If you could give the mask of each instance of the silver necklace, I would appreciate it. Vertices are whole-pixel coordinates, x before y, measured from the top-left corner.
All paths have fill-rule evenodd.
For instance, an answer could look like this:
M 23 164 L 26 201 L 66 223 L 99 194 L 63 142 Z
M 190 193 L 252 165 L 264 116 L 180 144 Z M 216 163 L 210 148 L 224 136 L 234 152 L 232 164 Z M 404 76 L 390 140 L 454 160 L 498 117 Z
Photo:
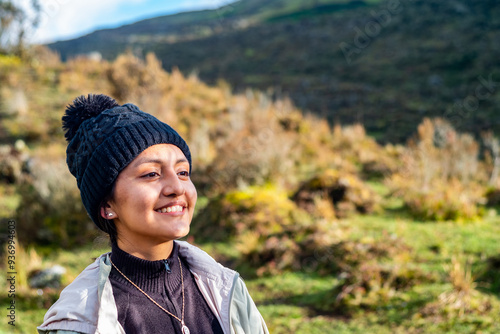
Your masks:
M 110 261 L 113 266 L 122 276 L 142 293 L 151 301 L 161 309 L 168 314 L 176 319 L 181 323 L 182 327 L 181 326 L 182 332 L 184 334 L 190 334 L 190 332 L 189 328 L 185 325 L 184 320 L 184 307 L 185 303 L 184 290 L 183 278 L 182 267 L 179 256 L 178 259 L 180 270 L 181 277 L 182 295 L 182 309 L 181 318 L 173 314 L 167 310 L 154 300 L 145 292 L 140 288 L 133 282 L 124 274 L 119 270 L 111 260 L 111 258 L 110 257 Z

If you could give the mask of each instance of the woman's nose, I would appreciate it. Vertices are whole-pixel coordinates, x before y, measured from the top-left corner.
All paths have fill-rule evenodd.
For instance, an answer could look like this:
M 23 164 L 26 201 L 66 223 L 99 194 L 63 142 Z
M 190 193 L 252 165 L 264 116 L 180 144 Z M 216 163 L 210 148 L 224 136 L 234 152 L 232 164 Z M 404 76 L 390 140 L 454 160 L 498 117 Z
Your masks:
M 181 181 L 175 172 L 171 172 L 166 175 L 164 173 L 164 177 L 162 181 L 163 183 L 162 194 L 165 196 L 172 196 L 174 197 L 179 196 L 184 194 L 185 190 L 183 185 Z

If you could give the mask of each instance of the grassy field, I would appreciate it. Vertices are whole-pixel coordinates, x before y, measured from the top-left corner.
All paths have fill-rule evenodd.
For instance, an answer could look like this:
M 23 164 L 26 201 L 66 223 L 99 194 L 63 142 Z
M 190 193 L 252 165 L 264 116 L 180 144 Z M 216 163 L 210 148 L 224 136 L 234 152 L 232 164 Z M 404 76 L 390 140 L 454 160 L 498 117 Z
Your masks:
M 339 283 L 340 277 L 322 276 L 312 271 L 290 272 L 269 277 L 257 277 L 247 268 L 238 268 L 242 274 L 254 299 L 267 323 L 271 333 L 483 333 L 496 333 L 500 331 L 500 326 L 496 321 L 500 304 L 498 300 L 498 290 L 494 283 L 496 272 L 488 263 L 500 253 L 498 238 L 500 231 L 499 219 L 493 209 L 483 221 L 463 223 L 443 222 L 438 223 L 414 221 L 408 217 L 398 201 L 386 202 L 386 210 L 384 214 L 365 216 L 361 215 L 353 216 L 340 222 L 339 228 L 349 231 L 349 238 L 356 240 L 378 240 L 387 235 L 403 240 L 412 250 L 406 263 L 435 278 L 432 281 L 414 286 L 393 298 L 383 301 L 373 307 L 360 307 L 346 314 L 324 311 L 321 305 L 326 294 Z M 96 257 L 109 249 L 105 241 L 99 239 L 88 245 L 76 250 L 50 249 L 24 250 L 18 257 L 18 265 L 28 268 L 37 266 L 46 267 L 50 264 L 59 264 L 68 269 L 63 279 L 63 284 L 68 284 Z M 16 324 L 14 332 L 4 319 L 0 325 L 0 333 L 36 333 L 35 328 L 42 320 L 47 307 L 57 299 L 59 291 L 46 289 L 42 292 L 28 288 L 20 281 L 16 293 Z M 469 290 L 471 311 L 465 310 L 464 314 L 450 312 L 429 314 L 425 310 L 439 301 L 443 294 L 456 290 L 457 280 L 462 280 Z M 207 243 L 199 246 L 217 258 L 230 263 L 231 259 L 238 255 L 230 243 Z M 487 311 L 473 311 L 477 301 L 487 301 Z M 0 289 L 7 291 L 5 275 L 3 270 L 0 274 Z M 2 307 L 9 302 L 3 293 Z
M 438 300 L 439 295 L 454 288 L 448 280 L 448 271 L 453 257 L 468 258 L 472 263 L 471 273 L 480 292 L 487 296 L 494 295 L 491 285 L 477 282 L 482 273 L 486 270 L 484 266 L 485 259 L 498 254 L 500 248 L 497 241 L 500 230 L 498 217 L 491 217 L 482 222 L 458 225 L 454 223 L 424 223 L 413 221 L 393 215 L 360 216 L 350 219 L 348 223 L 355 237 L 378 239 L 384 232 L 399 236 L 413 248 L 415 257 L 409 260 L 425 272 L 435 274 L 439 279 L 435 283 L 416 286 L 407 292 L 396 302 L 382 305 L 375 310 L 366 310 L 360 309 L 350 317 L 337 317 L 315 311 L 315 299 L 327 292 L 338 282 L 337 278 L 316 276 L 312 273 L 294 273 L 275 277 L 258 279 L 247 282 L 257 303 L 261 305 L 260 309 L 267 321 L 272 333 L 457 333 L 497 333 L 500 329 L 495 320 L 497 318 L 494 311 L 486 315 L 468 315 L 447 319 L 440 319 L 437 323 L 421 316 L 420 311 L 426 304 Z M 498 309 L 498 298 L 496 294 L 493 298 L 493 309 Z

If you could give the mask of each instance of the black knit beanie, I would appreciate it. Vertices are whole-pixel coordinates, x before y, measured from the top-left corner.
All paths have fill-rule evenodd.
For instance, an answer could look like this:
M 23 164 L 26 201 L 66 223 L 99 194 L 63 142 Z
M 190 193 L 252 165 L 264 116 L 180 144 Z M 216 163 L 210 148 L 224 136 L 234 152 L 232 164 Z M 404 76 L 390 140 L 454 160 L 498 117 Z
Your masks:
M 118 175 L 129 163 L 143 151 L 152 145 L 161 144 L 172 144 L 176 146 L 183 152 L 189 163 L 191 172 L 191 156 L 188 145 L 176 131 L 153 116 L 140 110 L 133 104 L 118 105 L 115 100 L 105 95 L 96 95 L 90 94 L 86 97 L 82 96 L 75 99 L 72 104 L 67 107 L 66 112 L 62 119 L 65 136 L 68 143 L 67 152 L 67 163 L 70 171 L 76 178 L 83 203 L 90 217 L 100 229 L 104 230 L 98 218 L 100 213 L 99 207 L 105 196 L 109 194 Z

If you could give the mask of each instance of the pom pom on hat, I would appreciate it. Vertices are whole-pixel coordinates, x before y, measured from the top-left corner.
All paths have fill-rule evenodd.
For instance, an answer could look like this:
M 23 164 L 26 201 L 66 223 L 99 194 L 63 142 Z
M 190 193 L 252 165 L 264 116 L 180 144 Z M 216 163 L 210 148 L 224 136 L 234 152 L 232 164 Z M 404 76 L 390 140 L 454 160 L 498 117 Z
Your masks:
M 72 140 L 82 123 L 86 120 L 94 117 L 106 110 L 119 106 L 119 104 L 111 97 L 101 94 L 97 95 L 93 94 L 88 94 L 87 98 L 83 95 L 76 98 L 73 102 L 74 103 L 67 106 L 65 114 L 62 118 L 63 126 L 63 130 L 65 130 L 65 137 L 68 142 Z

